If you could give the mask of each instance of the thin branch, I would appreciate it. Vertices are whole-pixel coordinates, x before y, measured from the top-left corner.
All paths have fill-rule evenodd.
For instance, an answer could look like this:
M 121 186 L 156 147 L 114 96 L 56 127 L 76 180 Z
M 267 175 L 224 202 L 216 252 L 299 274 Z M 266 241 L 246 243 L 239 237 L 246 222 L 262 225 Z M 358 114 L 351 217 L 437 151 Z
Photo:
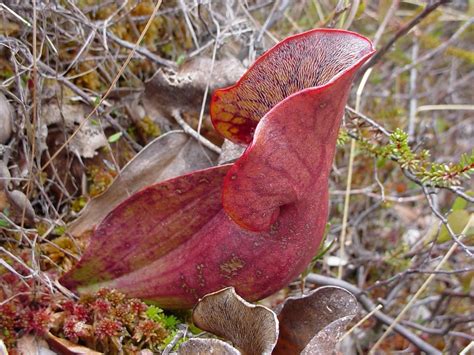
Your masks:
M 376 122 L 376 121 L 372 119 L 355 109 L 349 106 L 346 106 L 346 110 L 350 112 L 358 117 L 362 119 L 381 132 L 386 136 L 390 136 L 391 133 L 387 130 L 381 125 Z
M 417 93 L 418 89 L 417 82 L 418 71 L 415 65 L 410 71 L 409 92 L 410 99 L 409 100 L 408 130 L 408 141 L 413 143 L 415 134 L 417 111 L 418 102 Z M 418 57 L 419 47 L 418 39 L 415 37 L 413 38 L 412 57 L 412 62 L 416 61 Z
M 202 144 L 211 150 L 219 154 L 222 152 L 221 148 L 215 145 L 211 142 L 202 136 L 197 132 L 188 124 L 185 121 L 181 116 L 179 110 L 173 110 L 171 114 L 173 117 L 185 132 L 197 140 Z
M 374 313 L 380 310 L 383 306 L 382 304 L 378 304 L 373 310 L 369 312 L 359 321 L 344 334 L 339 340 L 340 343 L 346 336 L 350 335 L 353 331 L 359 327 L 367 320 L 372 317 Z
M 391 5 L 389 9 L 387 11 L 382 22 L 376 32 L 373 39 L 373 44 L 375 48 L 378 44 L 383 34 L 388 23 L 393 17 L 394 16 L 397 9 L 398 9 L 400 0 L 394 0 Z
M 443 43 L 433 50 L 427 53 L 401 68 L 397 69 L 392 73 L 392 77 L 395 77 L 408 70 L 410 70 L 420 64 L 438 55 L 450 46 L 459 38 L 461 34 L 469 28 L 474 22 L 474 17 L 472 17 L 462 25 L 448 40 L 443 42 Z
M 440 0 L 431 3 L 425 7 L 423 11 L 414 18 L 399 30 L 381 49 L 379 49 L 375 55 L 370 59 L 366 63 L 361 69 L 358 74 L 358 77 L 361 77 L 367 70 L 375 65 L 390 49 L 398 40 L 409 32 L 409 31 L 440 6 L 449 2 L 451 0 Z
M 220 37 L 220 26 L 218 22 L 214 17 L 211 7 L 211 3 L 209 3 L 209 7 L 210 11 L 209 12 L 216 29 L 215 41 L 212 54 L 211 64 L 209 70 L 208 78 L 202 100 L 198 123 L 197 132 L 199 136 L 201 133 L 202 124 L 204 119 L 204 114 L 207 102 L 208 93 L 211 85 L 211 81 L 213 77 L 215 62 L 216 61 L 217 49 Z
M 463 192 L 459 187 L 447 186 L 432 184 L 428 182 L 423 182 L 416 177 L 412 172 L 407 169 L 402 169 L 403 174 L 410 180 L 420 186 L 430 187 L 433 188 L 446 189 L 453 192 L 467 201 L 471 203 L 474 203 L 474 196 L 470 196 Z M 397 162 L 396 158 L 391 160 Z
M 467 246 L 459 240 L 461 239 L 456 236 L 456 234 L 452 229 L 448 222 L 448 221 L 434 205 L 429 192 L 426 186 L 422 186 L 422 187 L 430 208 L 435 215 L 443 224 L 446 228 L 451 237 L 454 241 L 465 253 L 471 257 L 473 257 L 474 255 L 470 250 L 471 248 Z
M 153 62 L 174 69 L 178 68 L 175 62 L 162 58 L 153 53 L 145 47 L 137 46 L 135 51 Z M 108 37 L 121 46 L 128 49 L 134 49 L 135 44 L 129 42 L 119 38 L 110 31 L 107 31 L 107 37 Z
M 403 321 L 402 323 L 407 326 L 415 329 L 423 331 L 425 333 L 435 335 L 441 335 L 443 336 L 448 334 L 453 336 L 462 337 L 470 340 L 474 340 L 474 337 L 468 334 L 454 331 L 452 331 L 453 327 L 453 324 L 449 324 L 445 327 L 443 328 L 430 328 L 414 322 L 408 321 Z M 469 320 L 465 322 L 469 322 L 473 320 Z
M 470 342 L 460 353 L 460 355 L 464 355 L 468 354 L 468 352 L 472 349 L 474 349 L 474 340 Z
M 178 330 L 173 338 L 165 348 L 162 353 L 162 355 L 169 355 L 177 344 L 182 338 L 185 338 L 188 330 L 186 325 L 186 327 L 184 329 L 180 329 Z

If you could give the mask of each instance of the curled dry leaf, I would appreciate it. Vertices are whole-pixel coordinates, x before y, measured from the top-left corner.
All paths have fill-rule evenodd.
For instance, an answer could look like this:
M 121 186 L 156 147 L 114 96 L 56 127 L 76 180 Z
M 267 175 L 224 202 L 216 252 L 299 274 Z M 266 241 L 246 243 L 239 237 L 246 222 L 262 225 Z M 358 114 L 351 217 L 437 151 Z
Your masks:
M 209 73 L 212 63 L 211 59 L 199 57 L 184 64 L 177 73 L 170 69 L 160 70 L 147 82 L 143 99 L 146 112 L 160 112 L 163 114 L 169 113 L 174 109 L 179 109 L 197 113 L 200 111 L 205 90 L 209 80 Z M 213 71 L 212 84 L 210 88 L 211 92 L 217 88 L 230 85 L 239 79 L 240 76 L 244 73 L 245 69 L 237 59 L 231 58 L 227 58 L 215 62 Z
M 301 353 L 301 355 L 322 355 L 335 354 L 336 350 L 336 345 L 343 335 L 345 331 L 347 326 L 354 316 L 350 315 L 345 317 L 340 318 L 334 321 L 325 327 L 314 336 L 306 346 Z
M 274 351 L 275 355 L 299 354 L 303 352 L 305 354 L 331 354 L 333 351 L 337 342 L 344 332 L 345 327 L 358 312 L 358 304 L 356 299 L 351 293 L 344 289 L 339 287 L 328 286 L 319 288 L 306 295 L 299 297 L 291 297 L 286 300 L 278 316 L 280 327 L 280 336 Z
M 181 345 L 178 351 L 178 355 L 206 355 L 210 354 L 221 355 L 238 355 L 242 354 L 239 351 L 223 341 L 216 339 L 204 339 L 194 338 L 187 341 Z
M 278 321 L 274 312 L 264 306 L 254 305 L 246 301 L 238 295 L 236 293 L 233 287 L 229 287 L 204 296 L 195 307 L 193 311 L 193 321 L 195 325 L 202 329 L 229 340 L 240 350 L 245 354 L 271 354 L 278 338 Z
M 9 139 L 12 133 L 13 110 L 10 104 L 6 98 L 3 93 L 0 92 L 0 144 L 6 144 Z
M 15 212 L 18 218 L 22 218 L 24 214 L 25 219 L 29 222 L 34 222 L 36 215 L 31 203 L 23 192 L 16 190 L 11 191 L 6 191 L 7 198 L 12 208 Z
M 145 187 L 164 180 L 199 169 L 209 167 L 215 157 L 214 153 L 200 146 L 198 142 L 181 131 L 171 131 L 153 140 L 131 160 L 123 169 L 111 185 L 104 193 L 90 201 L 86 206 L 79 217 L 67 228 L 72 235 L 80 235 L 87 231 L 92 229 L 111 211 L 130 196 Z
M 99 355 L 103 353 L 98 352 L 84 346 L 79 345 L 65 339 L 57 337 L 50 333 L 47 333 L 47 341 L 50 347 L 58 353 L 64 355 Z
M 88 114 L 90 110 L 88 106 L 81 104 L 77 104 L 73 105 L 69 104 L 60 105 L 57 103 L 51 103 L 42 107 L 42 117 L 46 126 L 57 124 L 64 125 L 67 129 L 74 130 L 77 124 L 81 123 Z M 107 139 L 100 127 L 89 120 L 81 128 L 70 143 L 70 149 L 76 152 L 83 157 L 88 158 L 92 158 L 95 154 L 96 150 L 107 145 Z M 45 142 L 43 142 L 43 147 L 46 148 L 47 146 Z M 48 134 L 43 134 L 44 140 Z
M 245 149 L 245 147 L 241 145 L 234 143 L 229 140 L 226 139 L 223 144 L 221 149 L 222 149 L 220 156 L 219 154 L 218 164 L 220 165 L 233 162 L 241 156 Z
M 21 337 L 21 338 L 17 340 L 17 353 L 21 355 L 30 355 L 34 354 L 47 355 L 56 355 L 56 353 L 51 350 L 46 342 L 43 338 L 32 335 L 26 335 Z

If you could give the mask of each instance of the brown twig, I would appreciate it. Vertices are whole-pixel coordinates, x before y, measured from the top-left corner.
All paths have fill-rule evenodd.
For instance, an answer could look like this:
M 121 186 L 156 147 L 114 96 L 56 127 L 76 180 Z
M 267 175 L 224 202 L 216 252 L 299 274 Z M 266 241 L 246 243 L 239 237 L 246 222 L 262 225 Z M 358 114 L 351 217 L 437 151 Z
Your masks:
M 379 49 L 375 55 L 370 59 L 365 64 L 358 73 L 357 76 L 358 78 L 362 77 L 366 70 L 375 65 L 390 49 L 394 44 L 398 40 L 405 35 L 414 27 L 418 24 L 431 13 L 438 8 L 438 7 L 451 1 L 452 0 L 439 0 L 430 3 L 425 7 L 423 11 L 410 21 L 401 28 L 383 47 Z

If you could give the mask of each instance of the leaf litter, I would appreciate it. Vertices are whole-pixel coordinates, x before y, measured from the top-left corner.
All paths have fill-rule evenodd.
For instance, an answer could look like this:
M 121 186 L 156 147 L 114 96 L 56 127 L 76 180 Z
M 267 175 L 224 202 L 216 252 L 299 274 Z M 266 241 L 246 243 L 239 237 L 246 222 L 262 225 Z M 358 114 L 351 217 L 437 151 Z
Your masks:
M 21 42 L 15 42 L 15 37 L 21 33 L 31 31 L 31 24 L 30 12 L 26 7 L 18 8 L 15 4 L 5 3 L 2 6 L 10 6 L 7 11 L 2 7 L 2 10 L 5 10 L 5 18 L 2 24 L 7 26 L 4 34 L 12 37 L 2 37 L 2 44 L 6 44 L 7 51 L 3 52 L 0 59 L 0 75 L 3 81 L 2 90 L 9 90 L 7 101 L 2 94 L 0 94 L 0 155 L 4 163 L 0 163 L 0 226 L 2 235 L 2 260 L 13 266 L 0 271 L 2 285 L 7 285 L 8 290 L 8 297 L 1 293 L 2 302 L 5 298 L 9 303 L 14 299 L 16 307 L 18 307 L 16 311 L 23 309 L 26 304 L 44 305 L 51 301 L 44 302 L 40 295 L 53 295 L 53 299 L 58 300 L 58 295 L 55 290 L 60 290 L 61 286 L 58 283 L 56 288 L 43 288 L 50 278 L 53 282 L 63 271 L 60 265 L 54 266 L 48 262 L 49 267 L 38 269 L 35 263 L 35 257 L 38 256 L 43 266 L 43 260 L 41 260 L 49 257 L 50 252 L 39 252 L 35 256 L 29 246 L 33 246 L 34 249 L 39 244 L 41 245 L 41 250 L 47 250 L 44 245 L 56 245 L 53 242 L 57 241 L 58 245 L 72 244 L 74 247 L 68 247 L 64 250 L 66 253 L 71 253 L 71 251 L 78 256 L 77 247 L 82 238 L 69 238 L 69 230 L 65 233 L 64 222 L 76 216 L 70 213 L 70 206 L 77 196 L 81 195 L 81 201 L 88 200 L 87 185 L 90 184 L 84 173 L 81 178 L 81 174 L 74 175 L 73 184 L 75 184 L 73 189 L 68 185 L 66 189 L 61 186 L 61 180 L 55 174 L 51 173 L 48 168 L 47 176 L 40 171 L 40 166 L 36 167 L 36 163 L 31 164 L 29 155 L 28 145 L 32 146 L 34 141 L 31 140 L 36 135 L 39 139 L 38 150 L 44 153 L 45 148 L 50 148 L 50 143 L 46 143 L 45 147 L 46 138 L 51 138 L 55 133 L 67 137 L 74 128 L 75 130 L 85 108 L 87 112 L 87 105 L 83 106 L 80 101 L 89 103 L 94 100 L 85 100 L 83 96 L 82 99 L 77 90 L 78 87 L 84 88 L 90 96 L 89 98 L 99 97 L 101 93 L 97 94 L 107 84 L 107 78 L 114 72 L 109 70 L 121 59 L 120 47 L 115 44 L 111 40 L 105 52 L 107 54 L 100 58 L 104 51 L 96 51 L 94 46 L 99 46 L 104 42 L 102 39 L 96 41 L 93 35 L 91 43 L 80 35 L 73 36 L 67 40 L 78 40 L 78 45 L 74 46 L 82 51 L 78 53 L 69 50 L 69 53 L 62 52 L 63 38 L 60 37 L 59 42 L 49 42 L 52 37 L 46 37 L 45 53 L 49 51 L 52 52 L 59 49 L 61 60 L 65 60 L 66 67 L 74 69 L 70 72 L 70 77 L 55 76 L 62 80 L 61 89 L 64 90 L 60 95 L 66 94 L 67 100 L 63 102 L 62 114 L 58 116 L 57 109 L 52 117 L 56 117 L 54 122 L 50 122 L 37 128 L 37 132 L 34 132 L 34 123 L 31 127 L 30 116 L 24 116 L 31 110 L 30 101 L 32 90 L 45 95 L 39 98 L 39 106 L 42 106 L 41 112 L 51 112 L 48 107 L 52 103 L 49 100 L 43 101 L 46 97 L 49 97 L 48 89 L 50 91 L 49 82 L 51 78 L 51 72 L 47 73 L 48 78 L 41 83 L 43 85 L 35 87 L 27 72 L 22 71 L 23 65 L 29 65 L 31 54 L 21 46 Z M 184 80 L 187 74 L 184 73 L 187 71 L 182 69 L 176 73 L 172 73 L 166 69 L 161 71 L 161 83 L 156 96 L 150 96 L 151 88 L 139 100 L 146 103 L 147 108 L 147 121 L 151 117 L 152 124 L 158 127 L 158 131 L 166 132 L 173 128 L 180 128 L 171 117 L 166 117 L 168 113 L 167 107 L 174 109 L 179 106 L 180 109 L 189 111 L 189 114 L 182 115 L 192 127 L 197 128 L 198 124 L 197 113 L 199 110 L 205 87 L 209 81 L 207 76 L 209 72 L 208 67 L 213 62 L 207 59 L 199 63 L 199 60 L 195 62 L 199 64 L 190 65 L 193 69 L 188 72 L 188 78 L 194 76 L 192 71 L 198 69 L 200 74 L 190 81 L 183 80 L 187 86 L 184 87 L 192 94 L 188 96 L 188 92 L 180 94 L 177 90 L 172 96 L 167 95 L 166 80 L 172 81 L 174 76 Z M 122 97 L 127 88 L 118 88 L 114 93 L 117 101 L 112 101 L 113 106 L 109 106 L 108 113 L 112 112 L 113 118 L 126 129 L 116 132 L 117 127 L 111 128 L 110 122 L 103 119 L 101 116 L 95 118 L 86 126 L 88 131 L 81 130 L 80 138 L 83 132 L 83 139 L 74 141 L 67 149 L 68 156 L 75 155 L 80 162 L 85 164 L 81 167 L 87 171 L 88 164 L 90 164 L 89 156 L 99 160 L 111 159 L 105 156 L 109 154 L 107 143 L 112 143 L 115 155 L 122 147 L 127 147 L 130 143 L 130 136 L 144 146 L 146 145 L 147 141 L 140 136 L 140 134 L 134 135 L 139 129 L 133 127 L 128 129 L 129 118 L 120 112 L 123 108 Z M 161 44 L 153 47 L 160 54 L 180 62 L 184 56 L 178 52 L 183 48 L 189 52 L 192 43 L 190 34 L 185 25 L 181 26 L 179 23 L 183 20 L 179 17 L 182 16 L 183 9 L 174 12 L 171 5 L 171 11 L 166 16 L 158 16 L 154 25 L 154 36 L 159 33 L 158 37 L 164 34 L 167 35 L 166 29 L 174 28 L 174 33 L 167 38 L 181 38 L 170 45 L 164 44 L 161 49 Z M 228 41 L 223 47 L 227 57 L 231 51 L 232 55 L 237 55 L 241 59 L 247 54 L 238 53 L 234 49 L 241 48 L 242 40 L 253 43 L 253 37 L 246 37 L 249 30 L 252 31 L 252 27 L 243 21 L 234 25 L 233 18 L 232 21 L 227 17 L 236 10 L 226 6 L 226 12 L 218 15 L 220 22 L 223 18 L 228 20 L 224 29 L 223 37 L 218 38 L 219 45 L 222 45 L 222 41 Z M 326 334 L 337 334 L 340 335 L 342 330 L 347 324 L 343 317 L 326 326 L 306 346 L 307 348 L 304 351 L 309 351 L 308 349 L 325 349 L 324 352 L 329 353 L 330 347 L 334 345 L 332 343 L 337 336 L 327 340 Z M 457 129 L 451 129 L 447 134 L 442 127 L 446 120 L 434 114 L 433 119 L 439 130 L 435 133 L 438 140 L 439 137 L 441 142 L 444 137 L 456 137 L 457 144 L 454 144 L 444 154 L 451 156 L 455 148 L 467 150 L 469 146 L 469 139 L 466 140 L 466 135 L 469 131 L 469 127 L 464 125 L 462 130 L 465 134 L 458 134 Z M 143 17 L 150 14 L 151 3 L 145 1 L 134 8 L 132 12 L 131 22 L 127 26 L 125 31 L 123 29 L 119 33 L 121 37 L 127 38 L 128 41 L 133 42 L 134 36 L 129 34 L 134 32 L 133 28 L 135 23 L 141 23 Z M 238 351 L 230 345 L 215 339 L 192 338 L 187 346 L 187 351 L 192 351 L 194 347 L 203 347 L 203 351 L 213 350 L 216 345 L 219 352 L 224 348 L 232 354 Z M 434 258 L 438 257 L 439 251 L 442 250 L 451 237 L 446 227 L 443 226 L 439 235 L 439 227 L 436 222 L 428 228 L 430 237 L 425 239 L 434 239 L 439 244 L 430 249 Z M 389 111 L 394 104 L 388 104 L 383 98 L 380 103 L 381 107 L 373 107 L 378 105 L 371 102 L 366 109 L 367 112 L 382 120 L 384 124 L 398 124 L 393 122 L 397 120 L 397 117 L 391 117 Z M 439 349 L 451 343 L 452 349 L 462 349 L 466 344 L 458 335 L 452 335 L 450 332 L 443 337 L 439 337 L 428 333 L 424 339 L 429 339 L 430 342 L 437 342 L 436 345 Z M 194 13 L 190 9 L 184 9 L 191 14 L 191 21 L 197 21 L 194 23 L 194 30 L 200 32 L 199 34 L 206 33 L 207 25 L 213 21 L 209 16 L 206 6 L 200 9 L 201 13 L 199 17 L 196 10 Z M 71 230 L 75 236 L 81 234 L 98 224 L 107 212 L 100 213 L 103 211 L 110 211 L 106 202 L 99 203 L 100 208 L 96 208 L 98 218 L 94 220 L 92 216 L 89 228 L 85 222 L 76 232 L 71 224 Z M 241 67 L 239 70 L 238 65 L 227 72 L 225 63 L 222 72 L 221 69 L 215 70 L 215 73 L 223 73 L 229 76 L 226 83 L 215 85 L 211 79 L 211 92 L 215 87 L 223 87 L 235 82 L 238 77 L 242 74 Z M 450 286 L 458 287 L 458 283 L 462 286 L 462 290 L 468 292 L 473 277 L 469 273 L 462 273 L 455 277 L 451 277 Z M 102 21 L 111 15 L 100 5 L 84 9 L 85 17 L 94 16 L 94 21 Z M 470 210 L 468 206 L 461 209 L 461 212 L 451 213 L 450 224 L 452 221 L 456 232 L 460 227 L 456 224 L 463 225 Z M 63 19 L 61 13 L 56 10 L 45 8 L 39 13 L 40 16 L 49 16 L 41 25 L 49 26 L 59 19 Z M 141 75 L 141 70 L 153 74 L 156 67 L 151 70 L 149 64 L 137 70 L 136 67 L 127 72 L 128 78 L 133 78 L 124 85 L 126 86 L 133 81 L 134 84 L 141 83 L 141 76 L 139 80 L 134 80 L 137 72 Z M 411 345 L 408 342 L 397 334 L 386 346 L 389 352 L 398 346 L 401 349 Z M 469 298 L 457 298 L 459 302 L 450 302 L 449 310 L 445 312 L 450 312 L 455 315 L 466 311 L 463 300 L 469 300 Z M 107 55 L 115 62 L 107 68 L 107 64 L 101 68 L 106 68 L 105 71 L 95 70 L 94 61 L 83 62 L 83 59 L 95 55 L 98 61 L 105 60 L 101 64 L 108 62 Z M 25 181 L 28 176 L 28 169 L 31 166 L 38 169 L 35 172 L 36 180 L 32 191 L 27 195 L 27 192 Z M 394 229 L 388 236 L 386 226 L 374 233 L 382 237 L 376 238 L 381 241 L 388 239 L 394 245 L 394 236 L 398 230 L 396 230 L 396 217 Z M 231 163 L 242 154 L 243 149 L 235 146 L 229 149 L 234 151 L 228 158 L 223 155 L 220 158 L 219 163 Z M 370 261 L 366 265 L 367 280 L 362 280 L 366 288 L 373 282 L 374 261 Z M 417 208 L 417 213 L 422 217 L 416 220 L 407 222 L 412 225 L 416 223 L 420 223 L 416 228 L 427 224 L 424 221 L 428 220 L 428 215 L 423 208 Z M 426 25 L 420 26 L 421 43 L 432 43 L 432 34 L 427 35 L 428 32 Z M 396 189 L 382 180 L 390 202 L 390 193 L 400 192 L 400 186 L 404 185 L 396 180 Z M 394 267 L 394 272 L 397 272 L 405 260 L 391 259 L 389 254 L 383 258 Z M 72 166 L 67 163 L 67 160 L 56 161 L 61 173 L 65 172 L 69 174 Z M 59 68 L 61 70 L 61 64 L 57 66 L 54 58 L 58 58 L 56 55 L 47 58 L 45 56 L 39 59 L 45 61 L 51 68 Z M 120 174 L 116 177 L 117 186 L 125 186 L 125 195 L 132 191 L 135 177 L 130 177 L 129 184 L 120 185 L 118 182 Z M 427 86 L 437 92 L 434 94 L 425 95 L 426 97 L 442 97 L 443 92 L 437 89 L 437 83 L 430 82 Z M 17 288 L 17 280 L 9 276 L 9 270 L 16 270 L 24 278 L 18 283 L 24 286 Z M 56 335 L 51 334 L 51 337 L 56 337 L 58 341 L 73 349 L 76 346 L 81 346 L 55 336 L 58 335 L 63 336 L 54 330 Z M 443 297 L 460 297 L 454 296 L 462 293 L 456 289 L 445 294 L 443 287 L 438 288 L 437 293 L 443 293 Z M 385 67 L 393 65 L 393 60 L 406 60 L 406 58 L 395 58 L 396 55 L 400 56 L 400 49 L 396 47 L 393 52 L 394 57 L 387 61 Z M 203 132 L 208 138 L 212 128 L 209 119 L 205 114 L 204 128 Z M 76 23 L 73 17 L 68 19 L 74 25 L 69 27 L 63 27 L 65 31 L 72 31 L 82 27 L 84 24 Z M 455 70 L 445 70 L 450 73 L 449 85 L 442 86 L 450 89 L 451 81 L 454 82 L 454 87 L 457 85 Z M 448 7 L 442 9 L 449 10 L 449 16 L 462 20 L 462 18 L 455 8 Z M 298 18 L 300 9 L 298 7 L 292 8 L 284 16 L 295 16 L 294 18 Z M 377 271 L 377 283 L 380 278 L 380 255 L 374 256 Z M 462 113 L 450 112 L 449 122 L 456 122 L 457 117 L 463 117 Z M 445 208 L 449 207 L 449 198 L 446 198 L 443 194 L 438 202 Z M 239 34 L 237 39 L 233 38 L 232 34 L 229 37 L 228 26 L 240 26 L 240 27 L 231 27 L 233 30 L 237 30 Z M 458 254 L 450 266 L 455 267 L 459 263 L 465 263 L 464 259 Z M 128 157 L 118 157 L 122 161 L 129 161 L 138 149 L 135 145 L 131 154 L 127 153 Z M 215 156 L 208 152 L 203 154 L 209 162 L 209 156 L 213 162 L 212 163 L 202 163 L 210 166 L 214 164 Z M 384 287 L 376 286 L 377 293 L 371 295 L 384 297 Z M 386 216 L 386 211 L 389 210 L 385 205 L 376 212 L 378 216 Z M 453 328 L 458 331 L 457 334 L 467 334 L 461 323 Z M 426 72 L 431 66 L 421 69 L 426 74 L 421 76 L 427 78 L 423 80 L 431 80 L 432 75 Z M 35 295 L 35 297 L 24 297 L 20 296 L 17 303 L 17 299 L 11 296 L 22 293 Z M 191 55 L 200 58 L 200 53 L 205 53 L 205 47 L 203 49 L 196 49 L 196 52 Z M 253 52 L 256 49 L 259 51 L 258 47 L 261 43 L 255 42 L 256 47 L 249 51 L 248 58 L 252 58 Z M 378 17 L 383 16 L 384 11 L 383 4 L 376 11 Z M 181 100 L 179 105 L 170 105 L 175 99 L 189 98 L 189 100 Z M 252 5 L 249 6 L 252 13 L 258 12 L 259 6 L 263 6 L 264 10 L 268 5 L 257 5 L 257 10 L 253 10 Z M 8 347 L 14 346 L 10 338 L 4 338 Z M 422 272 L 424 267 L 423 264 L 417 264 L 417 261 L 414 259 L 413 267 L 420 266 Z M 108 142 L 106 137 L 119 137 L 117 141 Z M 367 177 L 373 175 L 370 173 L 364 173 L 364 169 L 359 168 L 358 173 L 362 170 L 362 175 Z M 373 219 L 374 222 L 366 224 L 373 227 L 376 220 L 385 220 L 383 217 Z M 206 38 L 206 36 L 199 37 L 200 41 L 212 40 L 212 36 Z M 377 251 L 385 250 L 386 247 L 377 243 Z M 381 84 L 373 83 L 368 95 L 376 86 L 379 89 Z M 119 201 L 124 196 L 118 187 L 115 191 L 120 196 Z M 403 244 L 396 248 L 394 255 L 401 252 Z M 63 190 L 61 193 L 50 194 L 52 189 Z M 47 122 L 48 115 L 41 117 L 41 123 Z M 440 325 L 450 322 L 449 317 L 441 321 Z M 93 350 L 76 348 L 79 352 L 89 351 L 93 353 Z M 18 260 L 15 263 L 9 255 L 18 256 Z M 349 263 L 345 266 L 351 268 L 353 264 L 351 263 L 353 255 L 349 259 Z M 0 349 L 6 348 L 3 340 L 0 340 Z M 328 5 L 324 3 L 321 6 L 323 11 L 327 10 Z M 148 39 L 144 43 L 148 46 L 151 45 L 153 41 Z M 384 81 L 382 70 L 378 71 L 382 74 L 382 79 L 378 77 L 373 79 Z M 444 31 L 449 35 L 450 26 L 446 26 Z M 273 14 L 277 17 L 281 10 L 278 8 Z M 113 55 L 107 51 L 113 49 L 118 49 Z M 428 133 L 425 138 L 428 141 L 430 140 L 429 128 L 427 131 Z M 323 266 L 324 272 L 330 272 L 330 268 Z M 382 165 L 379 168 L 381 172 L 388 168 Z M 19 68 L 16 60 L 19 58 L 22 61 Z M 43 341 L 40 346 L 46 350 L 46 344 Z M 83 210 L 83 216 L 87 215 L 87 207 Z M 28 221 L 22 220 L 24 211 Z M 465 93 L 461 95 L 461 100 L 467 98 Z M 185 173 L 185 169 L 175 174 L 178 175 Z M 167 179 L 166 175 L 160 180 L 160 177 L 156 178 L 160 181 Z M 438 66 L 443 56 L 438 56 Z M 355 209 L 360 209 L 362 204 L 357 204 Z M 153 101 L 160 103 L 153 108 Z M 440 74 L 440 80 L 444 80 L 446 77 Z M 425 325 L 425 328 L 429 330 L 429 321 Z M 433 322 L 438 322 L 438 317 L 435 316 Z M 69 9 L 69 13 L 74 13 L 75 9 Z M 264 47 L 269 48 L 271 46 L 267 42 Z M 74 260 L 73 257 L 66 256 L 66 259 Z M 113 24 L 114 31 L 117 29 L 117 24 Z M 69 109 L 80 113 L 72 113 L 67 110 Z M 89 202 L 92 207 L 94 205 L 93 199 Z M 385 87 L 379 91 L 384 92 L 388 88 Z M 409 185 L 407 193 L 413 190 Z M 114 199 L 110 196 L 108 197 L 113 204 Z M 356 215 L 354 215 L 354 220 L 360 221 Z M 60 249 L 51 248 L 55 253 Z M 72 295 L 66 290 L 63 290 L 65 294 Z M 220 58 L 215 63 L 217 69 Z M 391 172 L 395 177 L 400 178 L 400 176 Z M 216 5 L 214 12 L 218 7 L 220 12 L 222 9 Z M 46 30 L 48 35 L 54 32 Z M 31 277 L 34 277 L 35 282 L 31 282 Z M 89 44 L 92 43 L 95 45 L 89 48 Z M 184 344 L 179 350 L 186 348 Z M 336 11 L 332 16 L 338 16 Z M 337 216 L 337 211 L 331 211 Z M 62 242 L 68 240 L 68 243 L 62 244 Z M 8 313 L 2 312 L 2 317 Z M 172 342 L 173 336 L 167 342 Z M 164 62 L 165 67 L 170 63 Z M 152 100 L 147 100 L 148 97 L 154 98 Z M 298 22 L 298 26 L 305 26 Z M 62 85 L 66 81 L 67 87 Z M 348 122 L 350 129 L 352 122 Z M 68 270 L 70 266 L 65 267 L 65 270 Z M 15 53 L 16 57 L 9 55 Z M 256 35 L 261 30 L 257 29 Z M 36 156 L 36 161 L 41 160 Z M 436 25 L 436 21 L 433 22 L 434 27 Z M 28 36 L 17 38 L 29 38 Z M 462 68 L 462 64 L 456 68 Z M 146 117 L 142 115 L 140 120 Z M 202 147 L 198 146 L 202 153 Z M 52 281 L 49 285 L 55 285 Z M 409 334 L 409 330 L 403 334 Z M 169 11 L 170 9 L 165 8 L 165 11 Z M 46 158 L 43 159 L 49 159 L 45 152 Z M 195 79 L 201 75 L 199 80 Z M 337 188 L 337 177 L 335 182 Z M 104 196 L 108 190 L 105 189 Z M 420 132 L 427 133 L 420 129 Z M 407 288 L 398 287 L 404 290 Z M 448 79 L 443 82 L 448 83 Z M 356 120 L 356 118 L 351 118 L 351 120 Z M 229 145 L 227 140 L 225 145 Z M 329 344 L 327 348 L 324 344 Z M 107 41 L 107 35 L 104 38 Z M 205 70 L 202 70 L 202 67 L 205 67 Z M 201 82 L 195 85 L 193 83 Z M 415 240 L 415 246 L 418 245 Z M 423 249 L 420 255 L 423 255 Z M 316 345 L 313 346 L 313 340 Z M 145 350 L 142 350 L 142 353 L 145 353 Z M 77 53 L 78 57 L 74 58 Z M 102 127 L 104 130 L 97 128 Z M 309 15 L 311 11 L 307 11 Z M 7 195 L 10 195 L 10 200 Z M 442 280 L 447 280 L 447 277 Z M 454 303 L 458 306 L 453 306 Z M 290 289 L 294 288 L 294 285 Z

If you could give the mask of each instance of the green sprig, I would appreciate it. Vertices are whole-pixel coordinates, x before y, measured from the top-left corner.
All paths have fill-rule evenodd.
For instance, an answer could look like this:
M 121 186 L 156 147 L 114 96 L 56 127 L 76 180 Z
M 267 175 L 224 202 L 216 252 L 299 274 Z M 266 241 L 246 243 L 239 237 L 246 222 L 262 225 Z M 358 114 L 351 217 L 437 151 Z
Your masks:
M 469 154 L 462 154 L 458 163 L 438 163 L 429 161 L 430 153 L 427 149 L 419 152 L 413 152 L 408 142 L 408 134 L 401 129 L 397 128 L 389 137 L 389 143 L 384 146 L 376 145 L 361 137 L 359 140 L 359 144 L 363 151 L 370 153 L 370 154 L 383 159 L 387 158 L 397 162 L 402 168 L 408 170 L 424 184 L 442 187 L 455 186 L 461 184 L 462 179 L 469 179 L 474 172 L 474 150 Z

